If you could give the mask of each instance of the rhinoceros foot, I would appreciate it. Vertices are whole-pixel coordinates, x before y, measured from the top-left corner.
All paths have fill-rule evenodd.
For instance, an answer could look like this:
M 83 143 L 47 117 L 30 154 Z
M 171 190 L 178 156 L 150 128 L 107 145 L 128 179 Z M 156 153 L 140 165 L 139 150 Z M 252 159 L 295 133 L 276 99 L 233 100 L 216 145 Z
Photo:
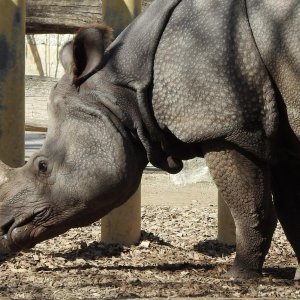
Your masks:
M 262 277 L 262 273 L 256 270 L 243 269 L 236 266 L 232 266 L 223 276 L 223 278 L 238 280 L 241 280 L 258 279 Z

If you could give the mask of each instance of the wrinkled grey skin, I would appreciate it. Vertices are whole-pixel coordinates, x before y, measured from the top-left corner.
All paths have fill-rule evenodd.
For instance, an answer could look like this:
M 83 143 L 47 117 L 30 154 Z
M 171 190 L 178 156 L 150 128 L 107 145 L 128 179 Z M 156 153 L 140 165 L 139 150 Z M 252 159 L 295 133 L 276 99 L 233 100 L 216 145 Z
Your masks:
M 237 227 L 237 251 L 235 261 L 227 276 L 239 278 L 251 278 L 259 276 L 276 224 L 275 209 L 299 262 L 300 258 L 300 223 L 297 218 L 300 214 L 300 142 L 299 106 L 300 92 L 300 43 L 299 39 L 300 19 L 300 4 L 298 0 L 215 0 L 157 0 L 105 50 L 109 33 L 105 28 L 89 28 L 79 32 L 72 43 L 68 43 L 62 50 L 61 57 L 66 73 L 51 93 L 49 104 L 49 129 L 44 146 L 24 167 L 17 169 L 1 166 L 0 249 L 1 253 L 17 251 L 64 232 L 70 228 L 90 224 L 127 200 L 138 187 L 142 172 L 148 161 L 172 174 L 182 169 L 182 160 L 200 156 L 204 156 L 220 192 L 230 208 Z

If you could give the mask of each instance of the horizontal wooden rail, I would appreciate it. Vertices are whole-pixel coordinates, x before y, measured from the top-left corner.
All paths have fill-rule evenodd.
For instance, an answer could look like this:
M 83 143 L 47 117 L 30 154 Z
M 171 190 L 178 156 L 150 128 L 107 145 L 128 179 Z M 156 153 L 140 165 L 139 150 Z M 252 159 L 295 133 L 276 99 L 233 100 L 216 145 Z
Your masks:
M 25 76 L 25 122 L 26 130 L 41 131 L 46 131 L 47 127 L 48 117 L 47 108 L 47 104 L 51 89 L 58 80 L 59 79 L 47 77 L 33 76 Z
M 80 0 L 82 1 L 74 0 L 26 0 L 26 33 L 28 34 L 57 33 L 64 34 L 76 32 L 79 28 L 88 24 L 102 22 L 102 0 Z M 154 0 L 143 0 L 143 9 L 144 9 Z

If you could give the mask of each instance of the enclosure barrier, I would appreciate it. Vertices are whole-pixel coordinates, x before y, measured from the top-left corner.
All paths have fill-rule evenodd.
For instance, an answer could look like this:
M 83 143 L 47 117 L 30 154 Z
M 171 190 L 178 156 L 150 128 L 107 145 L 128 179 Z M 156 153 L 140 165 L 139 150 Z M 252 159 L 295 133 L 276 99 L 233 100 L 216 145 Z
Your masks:
M 131 245 L 136 243 L 139 241 L 141 232 L 141 188 L 140 186 L 133 196 L 123 205 L 117 208 L 101 219 L 101 240 L 106 243 L 118 243 L 126 245 Z M 102 3 L 103 22 L 113 28 L 115 37 L 141 12 L 141 0 L 103 0 Z
M 0 23 L 0 159 L 5 163 L 13 167 L 18 167 L 24 164 L 24 126 L 25 128 L 24 98 L 25 54 L 25 0 L 0 0 L 0 7 L 1 14 Z
M 141 232 L 141 185 L 135 193 L 126 203 L 110 212 L 110 213 L 101 219 L 101 240 L 106 243 L 119 243 L 125 245 L 131 245 L 136 243 L 139 241 Z

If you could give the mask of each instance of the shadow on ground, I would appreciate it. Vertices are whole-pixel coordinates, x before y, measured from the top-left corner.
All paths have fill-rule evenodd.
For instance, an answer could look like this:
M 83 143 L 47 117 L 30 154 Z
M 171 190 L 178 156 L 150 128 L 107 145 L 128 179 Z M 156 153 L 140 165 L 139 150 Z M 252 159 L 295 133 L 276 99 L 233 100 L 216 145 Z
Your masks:
M 236 250 L 235 246 L 230 246 L 220 243 L 216 240 L 208 240 L 206 241 L 202 241 L 195 245 L 194 246 L 194 250 L 198 252 L 206 255 L 212 257 L 222 257 L 231 255 Z
M 284 279 L 291 280 L 291 284 L 292 284 L 296 283 L 293 281 L 295 273 L 295 268 L 289 267 L 266 267 L 268 268 L 263 268 L 263 271 L 264 275 L 269 276 L 276 279 Z

